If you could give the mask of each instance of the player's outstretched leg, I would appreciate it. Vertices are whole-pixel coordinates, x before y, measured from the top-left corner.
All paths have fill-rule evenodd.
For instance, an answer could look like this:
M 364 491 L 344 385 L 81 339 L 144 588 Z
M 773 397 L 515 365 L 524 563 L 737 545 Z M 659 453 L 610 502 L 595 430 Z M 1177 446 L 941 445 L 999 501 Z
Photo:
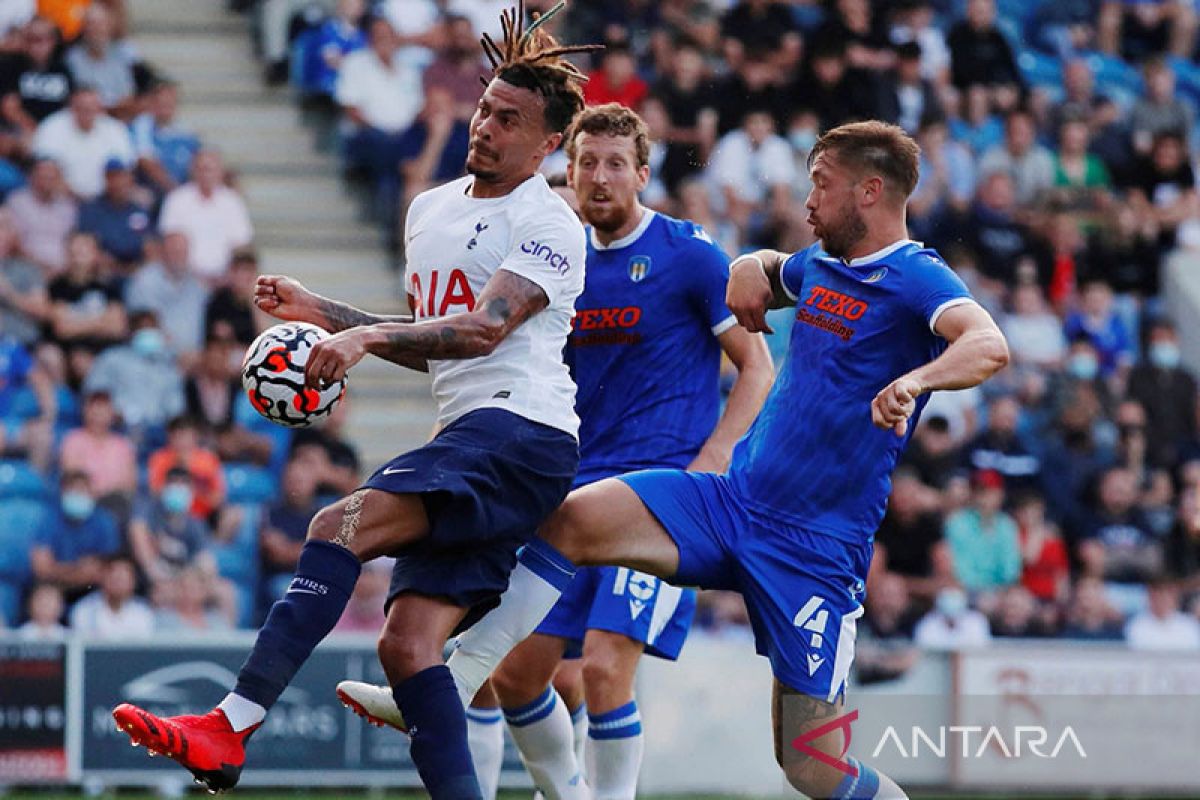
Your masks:
M 504 721 L 497 697 L 490 683 L 484 684 L 466 711 L 469 749 L 484 800 L 495 800 L 502 766 L 504 743 Z
M 849 774 L 790 745 L 785 732 L 798 736 L 822 727 L 829 728 L 825 734 L 806 740 L 806 747 L 829 755 L 831 763 L 842 761 L 845 747 L 845 728 L 835 723 L 843 711 L 842 703 L 834 703 L 799 692 L 776 680 L 774 684 L 772 711 L 776 760 L 783 769 L 790 785 L 811 798 L 829 798 L 833 800 L 907 800 L 908 795 L 890 778 L 852 757 L 844 757 L 854 773 Z
M 565 649 L 566 641 L 558 637 L 535 633 L 520 644 L 504 659 L 492 679 L 511 733 L 518 747 L 523 761 L 535 784 L 547 800 L 582 800 L 591 796 L 575 757 L 572 722 L 566 705 L 550 684 Z
M 121 704 L 112 712 L 119 729 L 125 731 L 135 744 L 176 760 L 212 791 L 226 790 L 237 784 L 245 759 L 244 746 L 300 667 L 341 616 L 361 570 L 361 563 L 426 535 L 428 525 L 420 498 L 363 489 L 320 511 L 312 521 L 291 585 L 283 597 L 274 604 L 229 696 L 206 715 L 161 718 L 130 704 Z

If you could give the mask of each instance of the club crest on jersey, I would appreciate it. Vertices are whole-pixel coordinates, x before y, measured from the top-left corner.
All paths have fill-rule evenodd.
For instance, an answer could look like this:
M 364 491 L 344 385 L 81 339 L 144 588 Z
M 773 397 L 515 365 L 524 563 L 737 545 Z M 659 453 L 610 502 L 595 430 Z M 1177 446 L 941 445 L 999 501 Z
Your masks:
M 876 283 L 882 280 L 887 275 L 888 271 L 887 267 L 881 267 L 870 274 L 861 282 L 866 283 Z
M 490 227 L 490 226 L 484 223 L 483 219 L 480 219 L 475 225 L 475 232 L 466 245 L 468 250 L 473 250 L 478 244 L 478 238 L 481 233 Z
M 650 271 L 651 267 L 651 258 L 648 256 L 635 256 L 629 260 L 628 273 L 631 280 L 635 283 L 640 282 L 646 278 Z

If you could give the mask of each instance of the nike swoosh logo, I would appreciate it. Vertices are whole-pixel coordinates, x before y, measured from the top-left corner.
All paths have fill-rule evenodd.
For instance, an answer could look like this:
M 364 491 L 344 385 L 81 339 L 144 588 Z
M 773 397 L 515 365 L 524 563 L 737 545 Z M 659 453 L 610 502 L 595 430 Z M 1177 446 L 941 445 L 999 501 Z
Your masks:
M 414 472 L 416 468 L 405 468 L 397 469 L 385 468 L 383 471 L 383 475 L 390 475 Z

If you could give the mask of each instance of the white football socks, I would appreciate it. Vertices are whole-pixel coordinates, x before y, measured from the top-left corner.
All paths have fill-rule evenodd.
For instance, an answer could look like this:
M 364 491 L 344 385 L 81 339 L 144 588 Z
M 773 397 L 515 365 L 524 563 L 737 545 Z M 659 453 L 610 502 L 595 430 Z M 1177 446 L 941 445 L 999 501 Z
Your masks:
M 477 777 L 484 800 L 495 800 L 502 766 L 504 747 L 504 731 L 503 716 L 499 709 L 489 708 L 484 709 L 468 707 L 466 711 L 468 735 L 468 743 Z
M 547 800 L 590 800 L 591 796 L 575 758 L 573 743 L 573 727 L 569 713 L 552 688 L 547 688 L 546 692 L 530 704 L 514 709 L 505 709 L 505 717 L 527 770 Z
M 235 732 L 240 732 L 263 721 L 267 714 L 267 710 L 257 703 L 231 692 L 216 707 L 223 711 Z

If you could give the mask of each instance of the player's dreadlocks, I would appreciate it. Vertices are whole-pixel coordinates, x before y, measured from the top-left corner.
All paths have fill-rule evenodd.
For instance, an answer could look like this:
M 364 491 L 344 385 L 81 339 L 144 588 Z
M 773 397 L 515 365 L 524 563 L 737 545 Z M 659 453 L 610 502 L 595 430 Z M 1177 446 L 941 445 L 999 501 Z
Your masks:
M 562 46 L 542 27 L 566 7 L 566 0 L 561 0 L 544 14 L 536 15 L 529 25 L 525 24 L 525 0 L 519 0 L 518 6 L 501 13 L 503 36 L 499 45 L 485 32 L 480 42 L 493 67 L 493 77 L 515 86 L 537 92 L 545 102 L 545 121 L 548 128 L 559 133 L 564 132 L 584 105 L 581 85 L 588 79 L 577 67 L 562 58 L 566 55 L 604 49 L 599 45 Z

